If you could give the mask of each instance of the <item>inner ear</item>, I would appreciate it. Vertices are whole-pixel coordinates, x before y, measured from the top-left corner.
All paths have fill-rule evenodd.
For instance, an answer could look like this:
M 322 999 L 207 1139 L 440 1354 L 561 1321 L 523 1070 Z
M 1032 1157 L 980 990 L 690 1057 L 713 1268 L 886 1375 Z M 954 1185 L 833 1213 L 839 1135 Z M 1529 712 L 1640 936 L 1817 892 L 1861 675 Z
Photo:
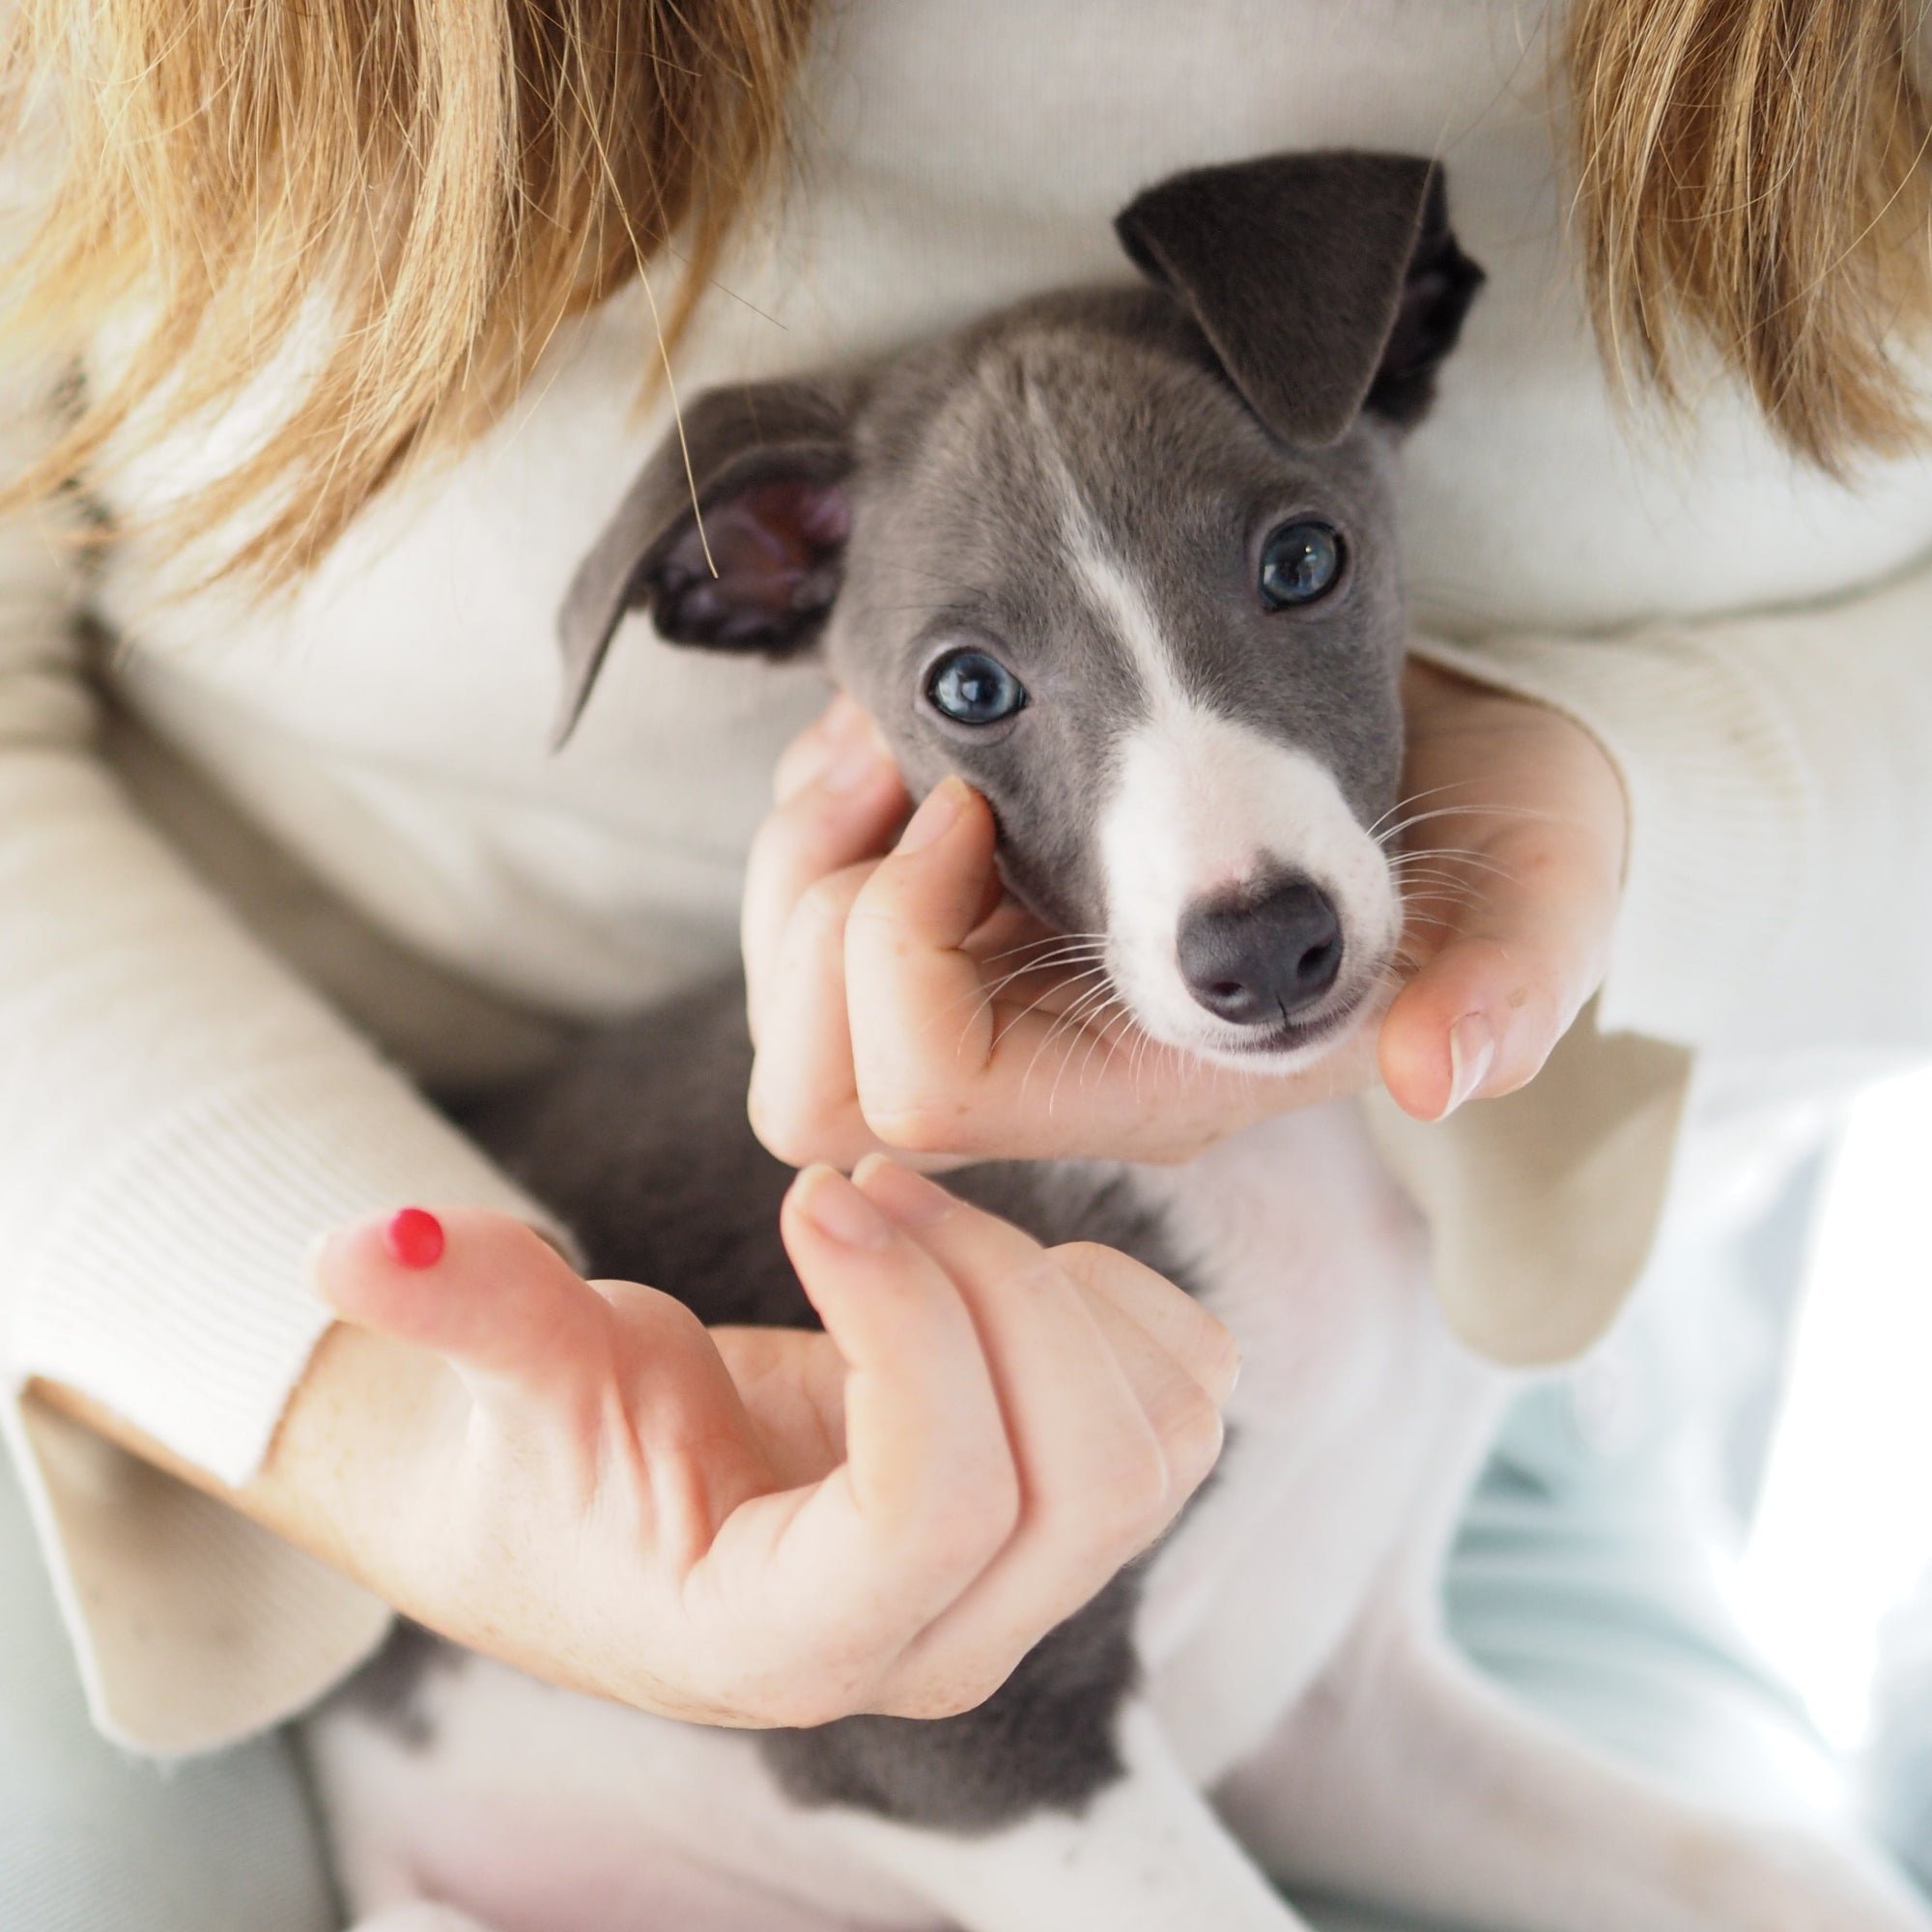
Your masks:
M 648 606 L 658 634 L 668 641 L 787 655 L 812 640 L 837 596 L 850 524 L 849 504 L 842 483 L 783 474 L 747 483 L 688 517 L 658 550 L 641 559 L 628 601 Z
M 1435 374 L 1459 338 L 1463 321 L 1485 278 L 1482 270 L 1462 251 L 1449 222 L 1443 170 L 1432 167 L 1415 238 L 1404 274 L 1394 319 L 1363 406 L 1406 427 L 1423 416 L 1433 399 Z
M 674 642 L 784 655 L 810 644 L 838 592 L 850 519 L 845 481 L 851 467 L 849 433 L 860 379 L 846 375 L 722 387 L 696 398 L 645 465 L 573 576 L 557 619 L 564 686 L 551 742 L 559 748 L 577 724 L 626 612 L 647 608 L 661 637 Z

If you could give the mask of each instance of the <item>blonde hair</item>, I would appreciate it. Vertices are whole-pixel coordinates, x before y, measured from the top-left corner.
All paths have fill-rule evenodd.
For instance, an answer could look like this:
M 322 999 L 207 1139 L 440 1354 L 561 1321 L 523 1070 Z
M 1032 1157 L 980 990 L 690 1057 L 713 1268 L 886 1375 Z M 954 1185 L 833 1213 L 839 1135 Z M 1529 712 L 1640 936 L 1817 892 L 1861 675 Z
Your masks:
M 1897 331 L 1932 319 L 1932 201 L 1925 163 L 1932 118 L 1914 65 L 1912 38 L 1918 7 L 1898 0 L 1573 0 L 1565 54 L 1576 162 L 1576 204 L 1593 317 L 1606 360 L 1618 370 L 1634 362 L 1674 400 L 1685 333 L 1700 334 L 1748 386 L 1768 421 L 1791 450 L 1829 470 L 1841 471 L 1859 451 L 1897 452 L 1925 430 L 1910 380 L 1893 356 Z
M 111 446 L 148 445 L 228 400 L 278 352 L 300 359 L 294 404 L 233 471 L 171 514 L 158 538 L 175 543 L 241 524 L 220 572 L 286 583 L 325 554 L 363 504 L 409 463 L 468 442 L 515 396 L 559 322 L 598 301 L 673 244 L 682 258 L 662 317 L 668 338 L 681 330 L 734 217 L 778 149 L 785 99 L 807 37 L 810 0 L 307 0 L 298 6 L 215 0 L 21 0 L 5 75 L 12 134 L 24 148 L 49 120 L 60 148 L 48 211 L 9 275 L 14 338 L 75 342 L 125 303 L 151 302 L 128 359 L 104 393 L 84 394 L 57 445 L 10 495 L 30 497 L 85 471 Z
M 463 447 L 514 397 L 556 326 L 675 249 L 660 318 L 666 343 L 677 340 L 733 222 L 770 175 L 815 0 L 307 0 L 299 7 L 217 0 L 16 0 L 0 135 L 24 154 L 43 126 L 58 144 L 45 213 L 9 270 L 5 334 L 72 343 L 128 304 L 143 320 L 109 387 L 79 395 L 55 447 L 6 497 L 38 495 L 220 407 L 279 353 L 301 368 L 292 404 L 232 471 L 169 513 L 163 542 L 239 530 L 217 566 L 267 586 L 293 581 L 327 551 L 365 502 L 408 466 Z M 1912 392 L 1890 351 L 1896 326 L 1932 316 L 1925 149 L 1932 117 L 1912 71 L 1904 0 L 1574 0 L 1561 55 L 1574 125 L 1577 209 L 1593 312 L 1605 354 L 1676 395 L 1687 330 L 1713 342 L 1790 447 L 1825 467 L 1909 441 L 1921 429 Z

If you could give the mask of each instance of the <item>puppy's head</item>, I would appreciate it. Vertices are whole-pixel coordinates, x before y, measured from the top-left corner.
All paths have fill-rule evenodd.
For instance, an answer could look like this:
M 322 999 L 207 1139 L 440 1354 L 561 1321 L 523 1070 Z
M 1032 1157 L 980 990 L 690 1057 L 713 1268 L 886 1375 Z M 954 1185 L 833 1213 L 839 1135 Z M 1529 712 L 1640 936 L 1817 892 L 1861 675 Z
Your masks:
M 1343 1030 L 1376 987 L 1400 934 L 1400 902 L 1376 829 L 1394 802 L 1401 749 L 1398 675 L 1406 634 L 1391 483 L 1396 440 L 1422 412 L 1482 275 L 1455 245 L 1437 169 L 1413 157 L 1340 153 L 1277 157 L 1185 175 L 1143 194 L 1117 223 L 1146 286 L 1037 298 L 864 372 L 714 391 L 698 398 L 639 479 L 574 582 L 563 616 L 567 732 L 625 611 L 642 608 L 666 641 L 782 656 L 813 650 L 883 724 L 916 791 L 957 770 L 992 803 L 1009 889 L 1061 929 L 1100 942 L 1113 984 L 1149 1034 L 1184 1050 L 1243 1065 L 1302 1058 Z

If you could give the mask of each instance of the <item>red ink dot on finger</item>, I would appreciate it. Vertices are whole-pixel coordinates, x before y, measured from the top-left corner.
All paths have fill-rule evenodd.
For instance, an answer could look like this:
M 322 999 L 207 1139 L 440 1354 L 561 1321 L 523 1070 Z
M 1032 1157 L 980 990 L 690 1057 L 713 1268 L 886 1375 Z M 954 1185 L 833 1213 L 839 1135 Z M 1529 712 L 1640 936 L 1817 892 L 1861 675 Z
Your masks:
M 390 1257 L 406 1268 L 426 1268 L 439 1262 L 444 1250 L 445 1239 L 442 1226 L 434 1214 L 417 1208 L 405 1208 L 392 1216 L 384 1229 L 384 1243 Z

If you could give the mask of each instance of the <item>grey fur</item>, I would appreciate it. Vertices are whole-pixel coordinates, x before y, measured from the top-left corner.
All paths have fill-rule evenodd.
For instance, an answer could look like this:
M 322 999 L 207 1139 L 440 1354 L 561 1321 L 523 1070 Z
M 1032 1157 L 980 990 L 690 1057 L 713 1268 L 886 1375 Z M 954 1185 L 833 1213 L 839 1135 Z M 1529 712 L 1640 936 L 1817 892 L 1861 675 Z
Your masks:
M 1067 570 L 1068 515 L 1133 568 L 1193 698 L 1315 758 L 1364 825 L 1391 802 L 1401 749 L 1397 683 L 1405 627 L 1392 493 L 1395 430 L 1419 411 L 1480 275 L 1454 249 L 1434 167 L 1404 157 L 1325 155 L 1202 172 L 1141 199 L 1122 232 L 1157 285 L 1054 295 L 1021 304 L 866 372 L 711 392 L 686 414 L 689 459 L 674 438 L 650 462 L 581 570 L 563 614 L 566 733 L 627 609 L 646 605 L 668 639 L 777 654 L 814 648 L 880 722 L 916 791 L 958 770 L 993 804 L 1005 877 L 1017 895 L 1065 931 L 1094 932 L 1106 919 L 1094 846 L 1094 803 L 1122 729 L 1150 707 L 1141 668 Z M 465 1126 L 578 1231 L 593 1271 L 666 1286 L 707 1321 L 808 1325 L 814 1320 L 776 1235 L 789 1171 L 755 1142 L 743 1106 L 753 1062 L 739 987 L 721 983 L 591 1038 L 544 1077 L 456 1109 Z M 1075 1809 L 1120 1775 L 1115 1719 L 1136 1673 L 1129 1627 L 1140 1582 L 1132 1568 L 1044 1640 L 979 1711 L 932 1722 L 864 1717 L 765 1740 L 767 1762 L 791 1794 L 952 1831 L 984 1832 L 1047 1806 Z M 1101 1240 L 1183 1282 L 1188 1266 L 1116 1168 L 994 1164 L 949 1177 L 949 1185 L 1048 1241 Z M 1309 512 L 1341 531 L 1349 566 L 1336 593 L 1305 610 L 1267 610 L 1256 591 L 1258 552 L 1269 530 Z M 975 641 L 995 649 L 1032 695 L 1023 712 L 991 729 L 952 725 L 924 699 L 935 654 Z M 691 482 L 719 569 L 709 576 Z M 1246 247 L 1239 270 L 1221 258 L 1232 235 Z

